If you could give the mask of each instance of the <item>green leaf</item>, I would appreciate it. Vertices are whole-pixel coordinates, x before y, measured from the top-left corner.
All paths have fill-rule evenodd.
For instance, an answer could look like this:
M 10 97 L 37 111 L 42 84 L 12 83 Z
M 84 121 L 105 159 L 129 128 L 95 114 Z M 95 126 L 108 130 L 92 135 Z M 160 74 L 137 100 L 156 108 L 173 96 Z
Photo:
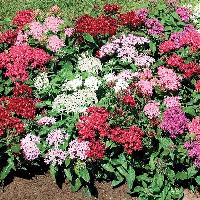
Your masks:
M 102 167 L 107 171 L 111 172 L 115 172 L 115 170 L 111 164 L 109 163 L 105 164 L 103 164 Z
M 186 180 L 188 177 L 187 172 L 178 172 L 175 176 L 176 179 L 181 180 Z
M 80 177 L 82 178 L 87 182 L 91 181 L 90 180 L 90 177 L 88 169 L 85 167 L 86 168 L 82 168 L 79 173 Z
M 70 169 L 64 169 L 64 171 L 66 178 L 70 181 L 72 181 L 72 175 Z
M 89 42 L 94 43 L 95 43 L 95 41 L 93 37 L 89 34 L 88 33 L 84 33 L 83 36 L 84 39 Z
M 20 150 L 20 145 L 18 144 L 13 144 L 15 145 L 11 146 L 11 151 L 15 153 L 19 153 L 21 149 Z
M 0 180 L 4 180 L 8 175 L 11 171 L 11 170 L 15 168 L 14 165 L 14 159 L 13 158 L 9 158 L 7 164 L 2 170 L 0 174 Z
M 196 112 L 194 107 L 192 106 L 188 106 L 183 109 L 184 112 L 193 116 L 196 116 Z
M 70 158 L 66 158 L 65 162 L 65 166 L 68 167 L 70 165 L 71 159 Z
M 188 179 L 193 177 L 198 171 L 196 170 L 195 166 L 192 166 L 188 168 L 187 171 Z
M 156 44 L 154 42 L 150 42 L 149 45 L 151 50 L 154 55 L 156 51 Z
M 128 172 L 128 176 L 126 176 L 127 184 L 128 184 L 128 188 L 131 190 L 133 188 L 133 184 L 135 180 L 135 171 L 130 165 Z
M 57 174 L 58 170 L 58 167 L 52 164 L 51 163 L 49 170 L 50 168 L 50 173 L 52 176 L 55 181 L 56 179 Z
M 199 186 L 200 184 L 200 176 L 197 176 L 195 179 L 195 180 Z
M 81 187 L 82 186 L 81 182 L 79 178 L 77 178 L 72 184 L 71 182 L 71 186 L 72 192 L 74 192 L 78 191 Z

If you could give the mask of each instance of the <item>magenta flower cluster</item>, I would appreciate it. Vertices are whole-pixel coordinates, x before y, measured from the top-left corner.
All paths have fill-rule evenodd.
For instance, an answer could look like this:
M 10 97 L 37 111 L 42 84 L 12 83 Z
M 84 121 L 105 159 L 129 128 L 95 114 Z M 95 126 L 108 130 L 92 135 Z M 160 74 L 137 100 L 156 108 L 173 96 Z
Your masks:
M 185 130 L 187 130 L 188 119 L 186 118 L 185 114 L 181 109 L 180 107 L 171 107 L 164 111 L 163 116 L 163 118 L 160 126 L 164 131 L 169 132 L 171 137 L 174 138 L 175 138 L 179 135 L 183 134 Z
M 148 33 L 151 34 L 155 35 L 159 35 L 164 31 L 164 27 L 160 22 L 158 19 L 147 19 L 147 22 L 146 20 L 145 24 L 148 30 Z

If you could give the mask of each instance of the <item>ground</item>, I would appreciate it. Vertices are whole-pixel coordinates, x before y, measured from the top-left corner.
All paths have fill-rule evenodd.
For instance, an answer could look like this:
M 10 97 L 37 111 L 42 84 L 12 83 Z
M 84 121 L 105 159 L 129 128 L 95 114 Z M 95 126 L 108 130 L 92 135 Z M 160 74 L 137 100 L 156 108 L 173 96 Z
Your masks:
M 62 189 L 57 186 L 52 180 L 51 176 L 47 174 L 45 175 L 39 175 L 31 179 L 27 179 L 16 177 L 14 179 L 11 183 L 7 185 L 4 189 L 0 191 L 0 200 L 90 200 L 85 194 L 83 190 L 78 191 L 80 192 L 72 193 L 70 190 L 70 186 L 66 183 L 62 184 Z M 137 200 L 137 198 L 131 197 L 127 194 L 127 189 L 126 184 L 114 189 L 111 187 L 111 183 L 95 183 L 98 191 L 98 196 L 91 199 L 92 200 Z M 192 194 L 189 190 L 185 190 L 184 200 L 200 200 L 200 195 L 196 195 Z

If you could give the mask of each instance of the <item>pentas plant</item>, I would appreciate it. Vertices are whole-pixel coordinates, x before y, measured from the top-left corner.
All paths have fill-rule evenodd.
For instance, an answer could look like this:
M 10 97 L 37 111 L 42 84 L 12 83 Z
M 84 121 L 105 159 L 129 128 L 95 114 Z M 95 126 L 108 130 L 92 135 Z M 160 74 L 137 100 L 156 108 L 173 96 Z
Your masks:
M 88 193 L 92 194 L 91 183 L 95 180 L 104 180 L 111 181 L 114 187 L 127 182 L 130 194 L 136 195 L 143 199 L 181 199 L 183 195 L 182 186 L 187 184 L 191 189 L 195 189 L 200 183 L 199 169 L 200 163 L 199 149 L 200 121 L 199 117 L 200 111 L 200 67 L 199 60 L 200 34 L 193 22 L 196 14 L 191 11 L 197 8 L 179 6 L 173 7 L 168 4 L 159 3 L 154 10 L 151 6 L 121 13 L 121 6 L 116 4 L 104 4 L 102 15 L 81 15 L 75 22 L 74 27 L 67 27 L 64 20 L 59 16 L 60 8 L 56 6 L 52 7 L 47 15 L 42 17 L 32 10 L 18 11 L 12 21 L 13 28 L 0 34 L 0 63 L 1 83 L 6 88 L 0 90 L 0 106 L 1 114 L 0 125 L 1 156 L 6 161 L 0 175 L 0 179 L 4 180 L 11 171 L 35 165 L 48 167 L 51 174 L 55 178 L 62 174 L 71 184 L 72 190 L 76 191 L 84 185 Z

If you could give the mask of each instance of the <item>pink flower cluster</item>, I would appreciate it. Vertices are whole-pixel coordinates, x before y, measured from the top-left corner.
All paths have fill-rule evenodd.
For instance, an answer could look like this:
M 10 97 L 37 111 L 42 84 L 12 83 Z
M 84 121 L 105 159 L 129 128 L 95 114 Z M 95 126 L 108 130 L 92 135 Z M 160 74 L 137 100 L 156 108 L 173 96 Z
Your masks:
M 183 134 L 184 132 L 187 128 L 188 120 L 185 115 L 185 114 L 181 109 L 180 107 L 171 107 L 164 111 L 163 116 L 162 122 L 160 126 L 164 131 L 169 132 L 171 137 L 174 138 L 176 138 L 178 134 L 179 135 Z
M 76 139 L 72 140 L 69 144 L 68 153 L 71 159 L 73 159 L 77 158 L 83 160 L 87 159 L 88 155 L 89 150 L 90 152 L 89 141 L 83 141 Z
M 138 92 L 145 96 L 152 96 L 153 92 L 153 85 L 151 81 L 147 80 L 140 80 L 136 83 L 136 87 L 138 90 Z
M 56 123 L 56 119 L 54 117 L 50 117 L 44 116 L 46 117 L 43 117 L 37 121 L 37 124 L 40 125 L 51 125 Z
M 29 76 L 27 70 L 30 66 L 33 68 L 37 68 L 41 69 L 50 59 L 52 57 L 43 50 L 38 48 L 34 48 L 26 45 L 21 45 L 19 46 L 13 46 L 8 50 L 10 51 L 6 52 L 0 53 L 0 69 L 5 68 L 6 68 L 5 76 L 6 76 L 10 77 L 12 81 L 18 80 L 23 81 L 27 80 Z
M 65 46 L 64 41 L 60 39 L 57 35 L 52 35 L 54 36 L 50 36 L 48 39 L 48 46 L 46 46 L 54 52 L 56 52 L 60 49 Z
M 193 163 L 195 166 L 200 167 L 200 143 L 197 141 L 192 141 L 190 142 L 186 142 L 184 145 L 184 146 L 188 151 L 188 156 L 194 159 L 195 159 Z
M 180 82 L 181 78 L 177 76 L 177 74 L 171 69 L 169 69 L 163 66 L 160 66 L 158 69 L 158 77 L 159 75 L 158 85 L 164 90 L 169 90 L 174 91 L 178 90 L 181 85 Z
M 179 102 L 180 98 L 179 96 L 169 97 L 169 96 L 165 98 L 164 99 L 164 104 L 165 104 L 167 108 L 176 107 L 181 107 L 180 100 Z
M 55 149 L 50 149 L 46 155 L 45 156 L 44 162 L 47 164 L 60 165 L 63 163 L 67 156 L 67 152 L 64 151 L 60 149 L 54 148 Z
M 57 147 L 64 142 L 64 139 L 67 139 L 68 135 L 64 135 L 63 132 L 63 130 L 59 129 L 55 129 L 51 131 L 48 135 L 46 139 L 46 140 L 49 145 L 53 145 L 53 146 Z
M 147 27 L 149 35 L 150 34 L 159 35 L 164 31 L 164 27 L 160 22 L 158 19 L 147 19 L 145 23 L 146 28 Z
M 136 65 L 141 66 L 145 66 L 149 67 L 155 60 L 151 57 L 145 54 L 141 54 L 137 51 L 136 46 L 139 45 L 144 45 L 145 43 L 149 43 L 149 41 L 147 38 L 135 36 L 133 34 L 129 34 L 126 36 L 127 35 L 123 35 L 119 38 L 112 38 L 111 42 L 107 43 L 108 44 L 103 45 L 97 53 L 97 56 L 101 58 L 107 55 L 111 55 L 112 54 L 117 53 L 117 57 L 121 58 L 124 61 L 135 62 Z
M 196 135 L 196 139 L 200 139 L 200 118 L 199 117 L 195 117 L 195 119 L 194 117 L 190 123 L 188 123 L 188 129 L 191 134 L 195 134 Z
M 58 17 L 50 16 L 46 18 L 44 24 L 44 25 L 46 28 L 54 33 L 57 33 L 59 30 L 59 26 L 64 23 L 64 21 Z
M 149 119 L 157 118 L 160 114 L 160 107 L 159 109 L 160 103 L 155 101 L 151 101 L 147 103 L 144 107 L 144 111 L 145 115 L 147 115 Z
M 29 32 L 28 30 L 27 34 L 30 35 L 35 39 L 39 40 L 41 39 L 43 34 L 46 32 L 47 32 L 47 28 L 44 26 L 39 22 L 34 21 L 33 23 L 32 21 L 29 25 Z
M 37 143 L 41 142 L 40 141 L 40 138 L 37 136 L 31 134 L 27 134 L 25 138 L 22 139 L 20 144 L 21 146 L 21 148 L 25 157 L 25 159 L 29 160 L 30 161 L 34 160 L 39 157 L 40 151 L 38 147 L 37 148 Z
M 188 8 L 184 7 L 180 7 L 176 9 L 176 12 L 179 16 L 183 22 L 188 22 L 190 18 L 191 12 Z

